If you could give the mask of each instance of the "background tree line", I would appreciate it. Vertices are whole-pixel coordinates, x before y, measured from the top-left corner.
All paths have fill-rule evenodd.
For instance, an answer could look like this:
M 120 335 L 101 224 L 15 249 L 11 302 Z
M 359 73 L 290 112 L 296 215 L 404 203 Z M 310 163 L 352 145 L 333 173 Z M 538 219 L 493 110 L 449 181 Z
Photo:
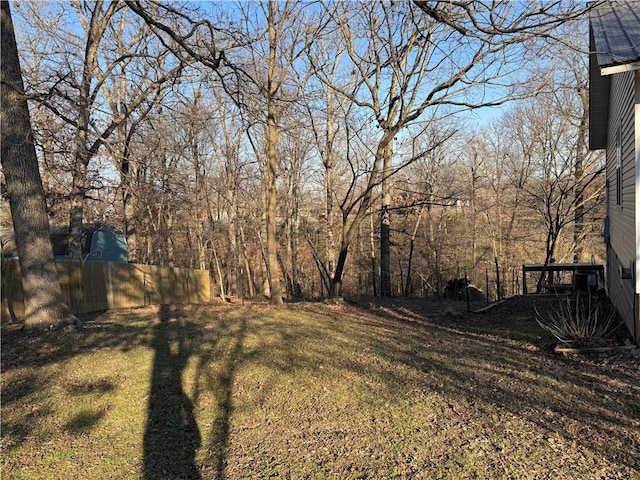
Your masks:
M 522 262 L 602 261 L 603 158 L 587 149 L 587 43 L 585 6 L 577 2 L 500 2 L 486 6 L 480 2 L 299 2 L 295 1 L 192 3 L 115 1 L 20 3 L 12 9 L 26 90 L 51 224 L 69 226 L 71 258 L 81 258 L 82 223 L 107 221 L 126 232 L 131 262 L 209 269 L 220 295 L 267 295 L 276 303 L 288 298 L 348 295 L 438 295 L 448 280 L 467 272 L 472 282 L 483 287 L 488 273 L 494 279 L 496 258 L 503 278 L 501 295 L 517 292 Z

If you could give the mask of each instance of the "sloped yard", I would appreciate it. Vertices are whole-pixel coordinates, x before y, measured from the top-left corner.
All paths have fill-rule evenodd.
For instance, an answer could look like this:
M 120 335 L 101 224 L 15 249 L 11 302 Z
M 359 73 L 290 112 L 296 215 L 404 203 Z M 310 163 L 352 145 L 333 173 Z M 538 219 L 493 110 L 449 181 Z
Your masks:
M 367 304 L 327 305 L 315 303 L 292 304 L 280 310 L 264 305 L 151 308 L 107 313 L 89 320 L 83 332 L 54 331 L 38 336 L 2 326 L 2 479 L 122 479 L 371 478 L 550 478 L 593 479 L 640 478 L 640 357 L 631 352 L 562 358 L 548 350 L 548 340 L 534 321 L 531 301 L 515 298 L 482 315 L 464 313 L 465 305 L 412 301 L 379 306 Z

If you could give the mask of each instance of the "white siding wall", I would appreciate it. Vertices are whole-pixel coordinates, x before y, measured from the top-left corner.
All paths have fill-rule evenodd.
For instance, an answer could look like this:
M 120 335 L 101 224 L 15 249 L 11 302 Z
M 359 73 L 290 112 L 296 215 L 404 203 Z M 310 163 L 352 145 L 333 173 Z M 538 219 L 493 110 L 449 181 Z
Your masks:
M 635 293 L 633 280 L 621 279 L 620 268 L 634 268 L 636 257 L 636 193 L 635 189 L 636 179 L 636 127 L 635 123 L 636 85 L 636 71 L 612 75 L 611 84 L 607 152 L 607 180 L 608 190 L 607 194 L 609 223 L 608 270 L 607 278 L 609 295 L 631 331 L 635 332 Z M 617 201 L 616 175 L 618 148 L 621 152 L 622 194 L 620 202 Z M 621 128 L 622 144 L 618 146 L 618 128 Z

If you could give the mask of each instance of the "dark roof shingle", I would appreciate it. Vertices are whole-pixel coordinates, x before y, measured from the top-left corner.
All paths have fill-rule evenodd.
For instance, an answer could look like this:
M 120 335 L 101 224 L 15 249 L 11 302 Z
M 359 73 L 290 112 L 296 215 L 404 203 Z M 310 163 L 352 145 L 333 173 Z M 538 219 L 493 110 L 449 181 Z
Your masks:
M 640 69 L 640 0 L 612 0 L 592 10 L 590 14 L 590 20 L 598 65 L 604 75 L 611 74 L 623 71 Z

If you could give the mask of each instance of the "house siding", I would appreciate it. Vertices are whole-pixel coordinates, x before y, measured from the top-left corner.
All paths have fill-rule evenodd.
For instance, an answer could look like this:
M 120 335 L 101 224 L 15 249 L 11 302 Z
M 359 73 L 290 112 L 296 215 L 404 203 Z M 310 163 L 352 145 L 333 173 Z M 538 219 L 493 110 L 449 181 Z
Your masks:
M 636 343 L 640 346 L 640 71 L 635 69 L 635 87 L 634 118 L 635 130 L 634 139 L 635 149 L 634 153 L 635 159 L 635 212 L 635 245 L 634 268 L 634 279 L 635 283 L 634 290 L 634 301 L 633 305 L 634 315 L 634 328 L 632 329 Z
M 639 84 L 636 72 L 625 72 L 611 76 L 611 82 L 609 119 L 607 149 L 607 209 L 609 220 L 607 285 L 609 296 L 637 341 L 637 305 L 634 279 L 622 279 L 621 272 L 624 267 L 635 270 L 637 253 L 636 244 L 637 237 L 636 208 L 636 122 L 635 118 L 636 104 L 639 95 L 637 91 Z M 618 202 L 617 174 L 618 156 L 621 152 L 621 173 L 622 195 Z M 618 151 L 618 142 L 620 137 L 622 141 Z

